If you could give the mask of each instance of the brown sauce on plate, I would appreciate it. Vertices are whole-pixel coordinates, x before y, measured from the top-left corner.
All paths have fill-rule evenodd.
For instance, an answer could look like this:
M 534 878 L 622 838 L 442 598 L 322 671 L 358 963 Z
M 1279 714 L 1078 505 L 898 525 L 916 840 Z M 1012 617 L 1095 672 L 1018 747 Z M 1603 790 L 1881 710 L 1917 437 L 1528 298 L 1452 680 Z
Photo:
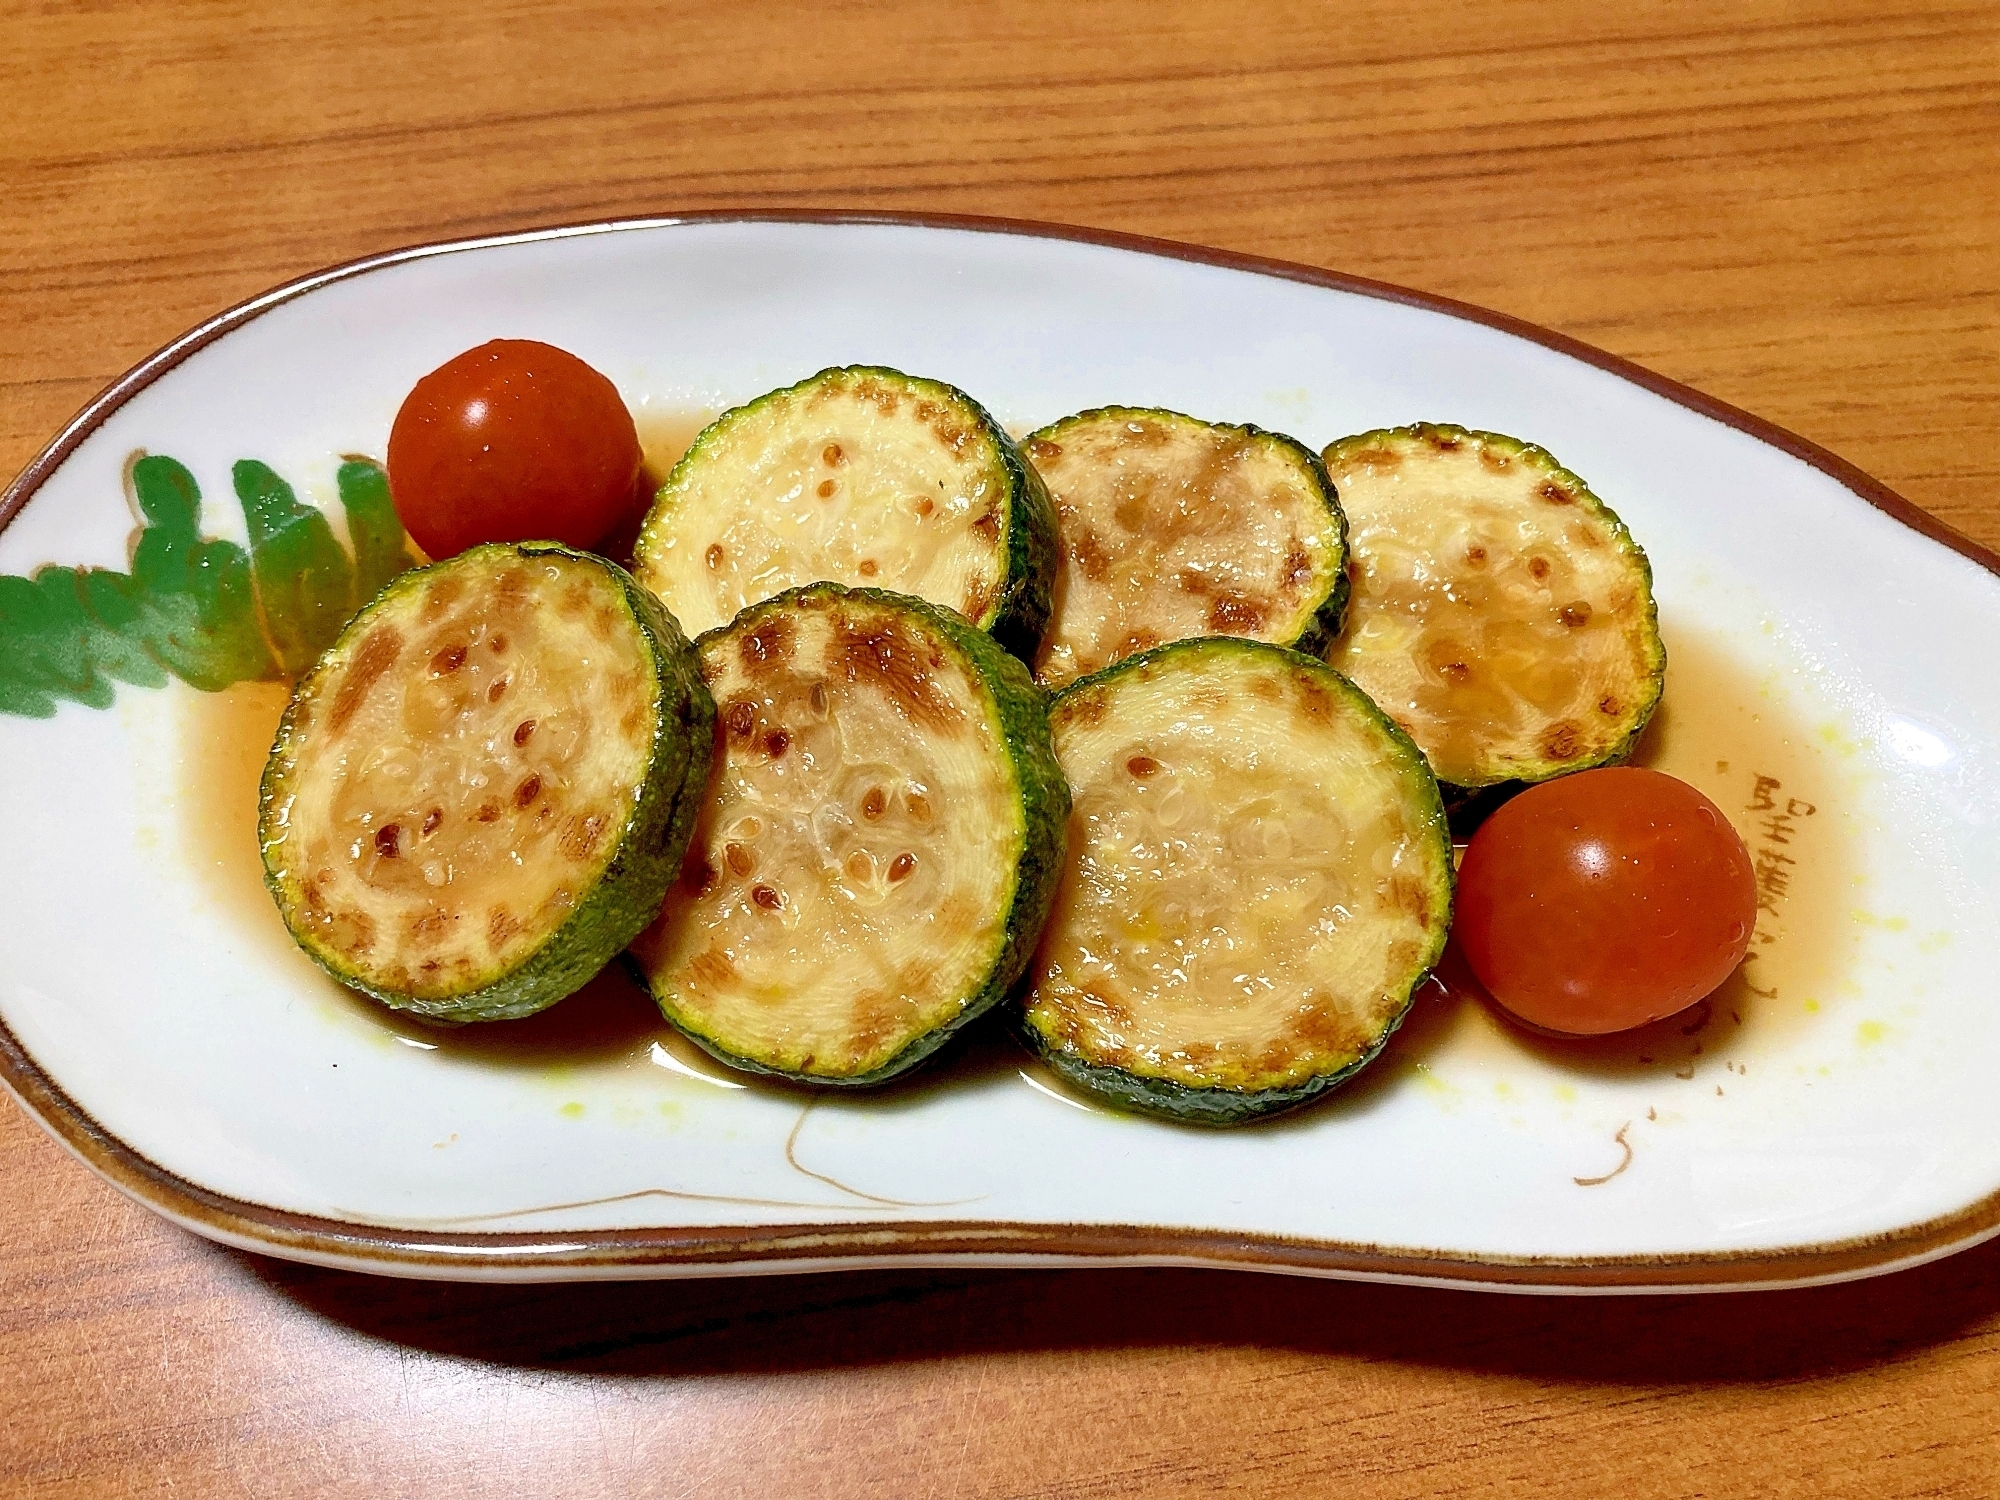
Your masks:
M 1732 1067 L 1809 1026 L 1844 982 L 1855 941 L 1851 908 L 1858 859 L 1842 808 L 1832 732 L 1809 719 L 1775 672 L 1761 676 L 1722 640 L 1689 624 L 1662 622 L 1670 662 L 1663 700 L 1630 763 L 1669 773 L 1698 787 L 1729 816 L 1748 847 L 1758 873 L 1760 908 L 1749 956 L 1710 999 L 1643 1029 L 1595 1039 L 1551 1039 L 1511 1024 L 1487 996 L 1453 944 L 1390 1048 L 1407 1061 L 1527 1050 L 1544 1060 L 1582 1072 L 1690 1077 L 1699 1066 L 1721 1060 Z
M 1524 1050 L 1582 1072 L 1690 1075 L 1702 1057 L 1739 1059 L 1808 1025 L 1842 983 L 1854 942 L 1849 896 L 1858 868 L 1841 806 L 1830 735 L 1806 719 L 1776 673 L 1761 676 L 1722 640 L 1688 624 L 1666 623 L 1669 667 L 1664 698 L 1632 762 L 1680 776 L 1705 792 L 1734 820 L 1758 867 L 1761 906 L 1750 958 L 1708 1003 L 1639 1031 L 1584 1042 L 1543 1038 L 1509 1024 L 1485 996 L 1454 947 L 1422 992 L 1384 1061 L 1412 1063 L 1458 1054 Z M 642 1062 L 659 1046 L 685 1070 L 728 1081 L 756 1081 L 726 1068 L 666 1026 L 648 998 L 617 963 L 559 1006 L 524 1021 L 462 1027 L 434 1026 L 388 1010 L 330 980 L 294 946 L 264 885 L 256 831 L 261 772 L 290 692 L 290 683 L 270 682 L 188 695 L 181 727 L 181 839 L 194 875 L 230 926 L 343 1006 L 406 1043 L 504 1067 Z M 708 413 L 640 410 L 634 414 L 647 462 L 642 482 L 649 494 L 712 417 Z M 1093 1108 L 1043 1069 L 1016 1056 L 1013 1064 L 1051 1090 Z

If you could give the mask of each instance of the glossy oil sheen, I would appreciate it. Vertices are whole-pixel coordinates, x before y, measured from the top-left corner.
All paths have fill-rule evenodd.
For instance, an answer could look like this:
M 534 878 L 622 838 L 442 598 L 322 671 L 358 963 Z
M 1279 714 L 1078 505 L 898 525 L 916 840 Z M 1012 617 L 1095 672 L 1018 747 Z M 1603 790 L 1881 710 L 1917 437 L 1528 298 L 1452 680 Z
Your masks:
M 628 989 L 606 981 L 488 1043 L 378 1023 L 248 927 L 192 863 L 184 833 L 185 687 L 119 688 L 115 707 L 0 720 L 0 752 L 23 795 L 0 837 L 0 1008 L 9 1080 L 89 1159 L 183 1223 L 282 1254 L 451 1275 L 567 1275 L 925 1260 L 1182 1259 L 1364 1275 L 1585 1287 L 1731 1284 L 1857 1274 L 1962 1244 L 2000 1224 L 2000 1049 L 1988 955 L 2000 863 L 2000 683 L 1935 643 L 1995 638 L 2000 578 L 1905 526 L 1793 452 L 1527 336 L 1372 292 L 1058 238 L 893 224 L 707 222 L 524 239 L 416 258 L 322 283 L 229 328 L 94 419 L 0 534 L 0 572 L 22 576 L 47 563 L 127 566 L 126 460 L 138 448 L 180 456 L 208 494 L 227 494 L 232 463 L 252 452 L 336 514 L 340 455 L 381 452 L 396 405 L 418 375 L 501 329 L 575 350 L 637 405 L 709 411 L 857 358 L 926 371 L 967 389 L 1015 431 L 1116 401 L 1290 431 L 1309 444 L 1422 419 L 1514 434 L 1550 447 L 1624 518 L 1652 561 L 1670 658 L 1665 707 L 1642 756 L 1691 774 L 1765 854 L 1777 909 L 1731 1003 L 1593 1048 L 1545 1043 L 1428 992 L 1382 1058 L 1329 1102 L 1264 1127 L 1201 1135 L 1092 1110 L 1027 1084 L 1004 1042 L 977 1036 L 883 1094 L 810 1106 L 782 1087 L 728 1088 L 683 1068 Z

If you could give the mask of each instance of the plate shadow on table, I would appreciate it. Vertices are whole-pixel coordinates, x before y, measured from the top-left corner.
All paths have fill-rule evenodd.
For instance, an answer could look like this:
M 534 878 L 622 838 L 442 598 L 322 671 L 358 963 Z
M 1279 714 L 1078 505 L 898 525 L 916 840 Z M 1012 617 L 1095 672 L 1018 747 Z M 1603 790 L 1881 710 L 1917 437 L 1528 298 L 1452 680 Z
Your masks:
M 803 1372 L 1050 1350 L 1250 1347 L 1562 1382 L 1657 1384 L 1794 1381 L 1837 1374 L 1982 1334 L 2000 1319 L 2000 1239 L 1959 1255 L 1881 1279 L 1792 1291 L 1606 1298 L 1518 1296 L 1205 1270 L 895 1271 L 706 1280 L 525 1286 L 439 1284 L 375 1278 L 215 1250 L 303 1311 L 388 1343 L 503 1367 L 630 1377 Z

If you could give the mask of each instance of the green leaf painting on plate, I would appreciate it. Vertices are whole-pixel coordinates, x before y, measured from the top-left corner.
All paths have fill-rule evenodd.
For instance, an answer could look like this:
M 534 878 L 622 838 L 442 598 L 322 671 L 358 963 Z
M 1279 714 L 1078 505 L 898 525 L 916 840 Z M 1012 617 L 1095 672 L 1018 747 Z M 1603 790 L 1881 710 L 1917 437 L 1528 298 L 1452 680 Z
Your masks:
M 413 562 L 380 464 L 352 457 L 342 464 L 336 481 L 353 555 L 340 545 L 325 514 L 299 500 L 290 486 L 265 464 L 249 459 L 235 464 L 231 478 L 248 527 L 250 547 L 201 535 L 201 492 L 188 468 L 168 457 L 148 455 L 130 465 L 130 484 L 144 524 L 132 553 L 131 572 L 49 564 L 28 577 L 0 576 L 0 713 L 49 718 L 64 699 L 99 708 L 111 706 L 116 682 L 156 688 L 173 676 L 208 692 L 239 682 L 297 675 L 318 658 L 346 623 L 386 582 Z

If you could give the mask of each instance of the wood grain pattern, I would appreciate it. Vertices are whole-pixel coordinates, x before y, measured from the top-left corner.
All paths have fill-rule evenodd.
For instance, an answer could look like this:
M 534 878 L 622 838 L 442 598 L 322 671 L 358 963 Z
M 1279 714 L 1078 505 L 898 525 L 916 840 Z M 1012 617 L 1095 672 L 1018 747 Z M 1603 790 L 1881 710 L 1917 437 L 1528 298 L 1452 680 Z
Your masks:
M 16 472 L 104 382 L 220 307 L 323 264 L 423 239 L 689 207 L 885 207 L 1065 220 L 1281 256 L 1457 296 L 1563 330 L 1736 403 L 1832 448 L 1981 542 L 2000 544 L 2000 13 L 1988 4 L 1826 3 L 1208 5 L 1182 0 L 957 8 L 885 3 L 631 4 L 233 5 L 5 4 L 0 151 L 0 472 Z M 1078 1495 L 1988 1495 L 2000 1490 L 2000 1242 L 1887 1280 L 1803 1293 L 1613 1302 L 1500 1297 L 1194 1272 L 906 1275 L 520 1290 L 425 1286 L 294 1268 L 196 1242 L 115 1196 L 5 1104 L 0 1141 L 0 1492 L 42 1494 Z

